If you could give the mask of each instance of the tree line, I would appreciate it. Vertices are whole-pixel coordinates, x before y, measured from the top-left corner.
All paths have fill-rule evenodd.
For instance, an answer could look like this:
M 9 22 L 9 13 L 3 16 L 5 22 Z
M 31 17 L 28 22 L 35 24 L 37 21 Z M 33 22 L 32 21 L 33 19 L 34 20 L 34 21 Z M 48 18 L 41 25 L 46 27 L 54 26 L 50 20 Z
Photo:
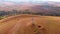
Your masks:
M 60 16 L 60 12 L 54 11 L 56 12 L 50 11 L 52 12 L 43 13 L 45 12 L 35 12 L 27 10 L 23 11 L 20 11 L 15 10 L 11 11 L 0 11 L 0 16 L 11 15 L 23 14 L 29 14 L 40 15 L 52 16 Z

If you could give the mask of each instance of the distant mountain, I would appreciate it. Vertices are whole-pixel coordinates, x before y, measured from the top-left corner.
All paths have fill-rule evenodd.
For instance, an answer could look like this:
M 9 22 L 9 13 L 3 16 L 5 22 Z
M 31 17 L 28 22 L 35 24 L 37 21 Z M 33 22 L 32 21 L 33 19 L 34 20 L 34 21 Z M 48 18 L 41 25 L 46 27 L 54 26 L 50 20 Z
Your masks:
M 5 12 L 10 11 L 16 10 L 19 11 L 26 11 L 27 9 L 28 13 L 30 11 L 31 12 L 35 12 L 40 14 L 41 13 L 45 15 L 56 15 L 54 14 L 59 15 L 60 15 L 60 2 L 53 2 L 49 1 L 51 2 L 47 2 L 35 3 L 36 4 L 32 3 L 26 3 L 20 4 L 22 3 L 18 4 L 7 2 L 6 2 L 2 4 L 0 4 L 0 11 L 7 11 Z
M 26 9 L 30 9 L 31 7 L 35 7 L 36 9 L 36 7 L 40 9 L 42 9 L 41 5 L 42 6 L 49 7 L 60 7 L 60 2 L 46 2 L 34 3 L 21 3 L 23 2 L 19 3 L 7 2 L 3 2 L 5 3 L 0 4 L 0 10 L 10 11 L 14 9 L 17 10 L 21 10 L 21 9 L 25 10 Z M 37 6 L 37 5 L 41 7 L 40 8 L 38 7 Z M 44 7 L 43 9 L 45 9 Z

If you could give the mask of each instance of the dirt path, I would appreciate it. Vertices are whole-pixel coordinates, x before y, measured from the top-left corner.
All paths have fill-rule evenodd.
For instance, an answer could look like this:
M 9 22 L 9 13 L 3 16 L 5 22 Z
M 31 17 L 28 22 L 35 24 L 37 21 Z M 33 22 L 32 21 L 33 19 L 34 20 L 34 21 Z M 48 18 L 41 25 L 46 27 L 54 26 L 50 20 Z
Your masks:
M 44 34 L 60 34 L 60 23 L 59 25 L 60 21 L 59 22 L 60 19 L 57 19 L 50 17 L 37 16 L 27 15 L 20 15 L 18 16 L 13 16 L 6 18 L 2 20 L 0 20 L 0 23 L 2 23 L 0 26 L 0 34 L 41 34 L 39 33 Z M 33 25 L 32 21 L 32 16 L 34 18 L 33 22 L 35 23 Z

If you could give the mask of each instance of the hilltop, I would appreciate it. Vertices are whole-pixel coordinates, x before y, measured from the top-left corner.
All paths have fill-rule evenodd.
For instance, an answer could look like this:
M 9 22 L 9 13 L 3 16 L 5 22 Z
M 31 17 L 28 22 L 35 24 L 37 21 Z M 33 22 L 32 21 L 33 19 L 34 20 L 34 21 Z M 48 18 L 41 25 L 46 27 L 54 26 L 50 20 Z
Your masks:
M 11 16 L 7 18 L 0 20 L 0 27 L 1 31 L 0 29 L 0 34 L 11 34 L 15 33 L 18 34 L 16 33 L 21 34 L 34 34 L 38 33 L 41 34 L 39 33 L 44 34 L 60 34 L 60 17 L 45 16 L 35 15 L 25 15 L 27 14 L 23 15 Z M 33 22 L 32 20 L 33 17 Z

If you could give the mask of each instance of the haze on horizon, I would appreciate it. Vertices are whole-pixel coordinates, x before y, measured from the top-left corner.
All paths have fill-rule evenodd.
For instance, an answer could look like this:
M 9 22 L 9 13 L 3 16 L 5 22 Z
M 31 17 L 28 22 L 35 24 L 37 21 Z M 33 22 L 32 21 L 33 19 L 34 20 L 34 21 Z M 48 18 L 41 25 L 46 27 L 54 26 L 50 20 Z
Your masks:
M 0 0 L 0 3 L 7 2 L 17 2 L 15 3 L 24 2 L 39 2 L 50 1 L 56 2 L 60 2 L 60 0 Z

